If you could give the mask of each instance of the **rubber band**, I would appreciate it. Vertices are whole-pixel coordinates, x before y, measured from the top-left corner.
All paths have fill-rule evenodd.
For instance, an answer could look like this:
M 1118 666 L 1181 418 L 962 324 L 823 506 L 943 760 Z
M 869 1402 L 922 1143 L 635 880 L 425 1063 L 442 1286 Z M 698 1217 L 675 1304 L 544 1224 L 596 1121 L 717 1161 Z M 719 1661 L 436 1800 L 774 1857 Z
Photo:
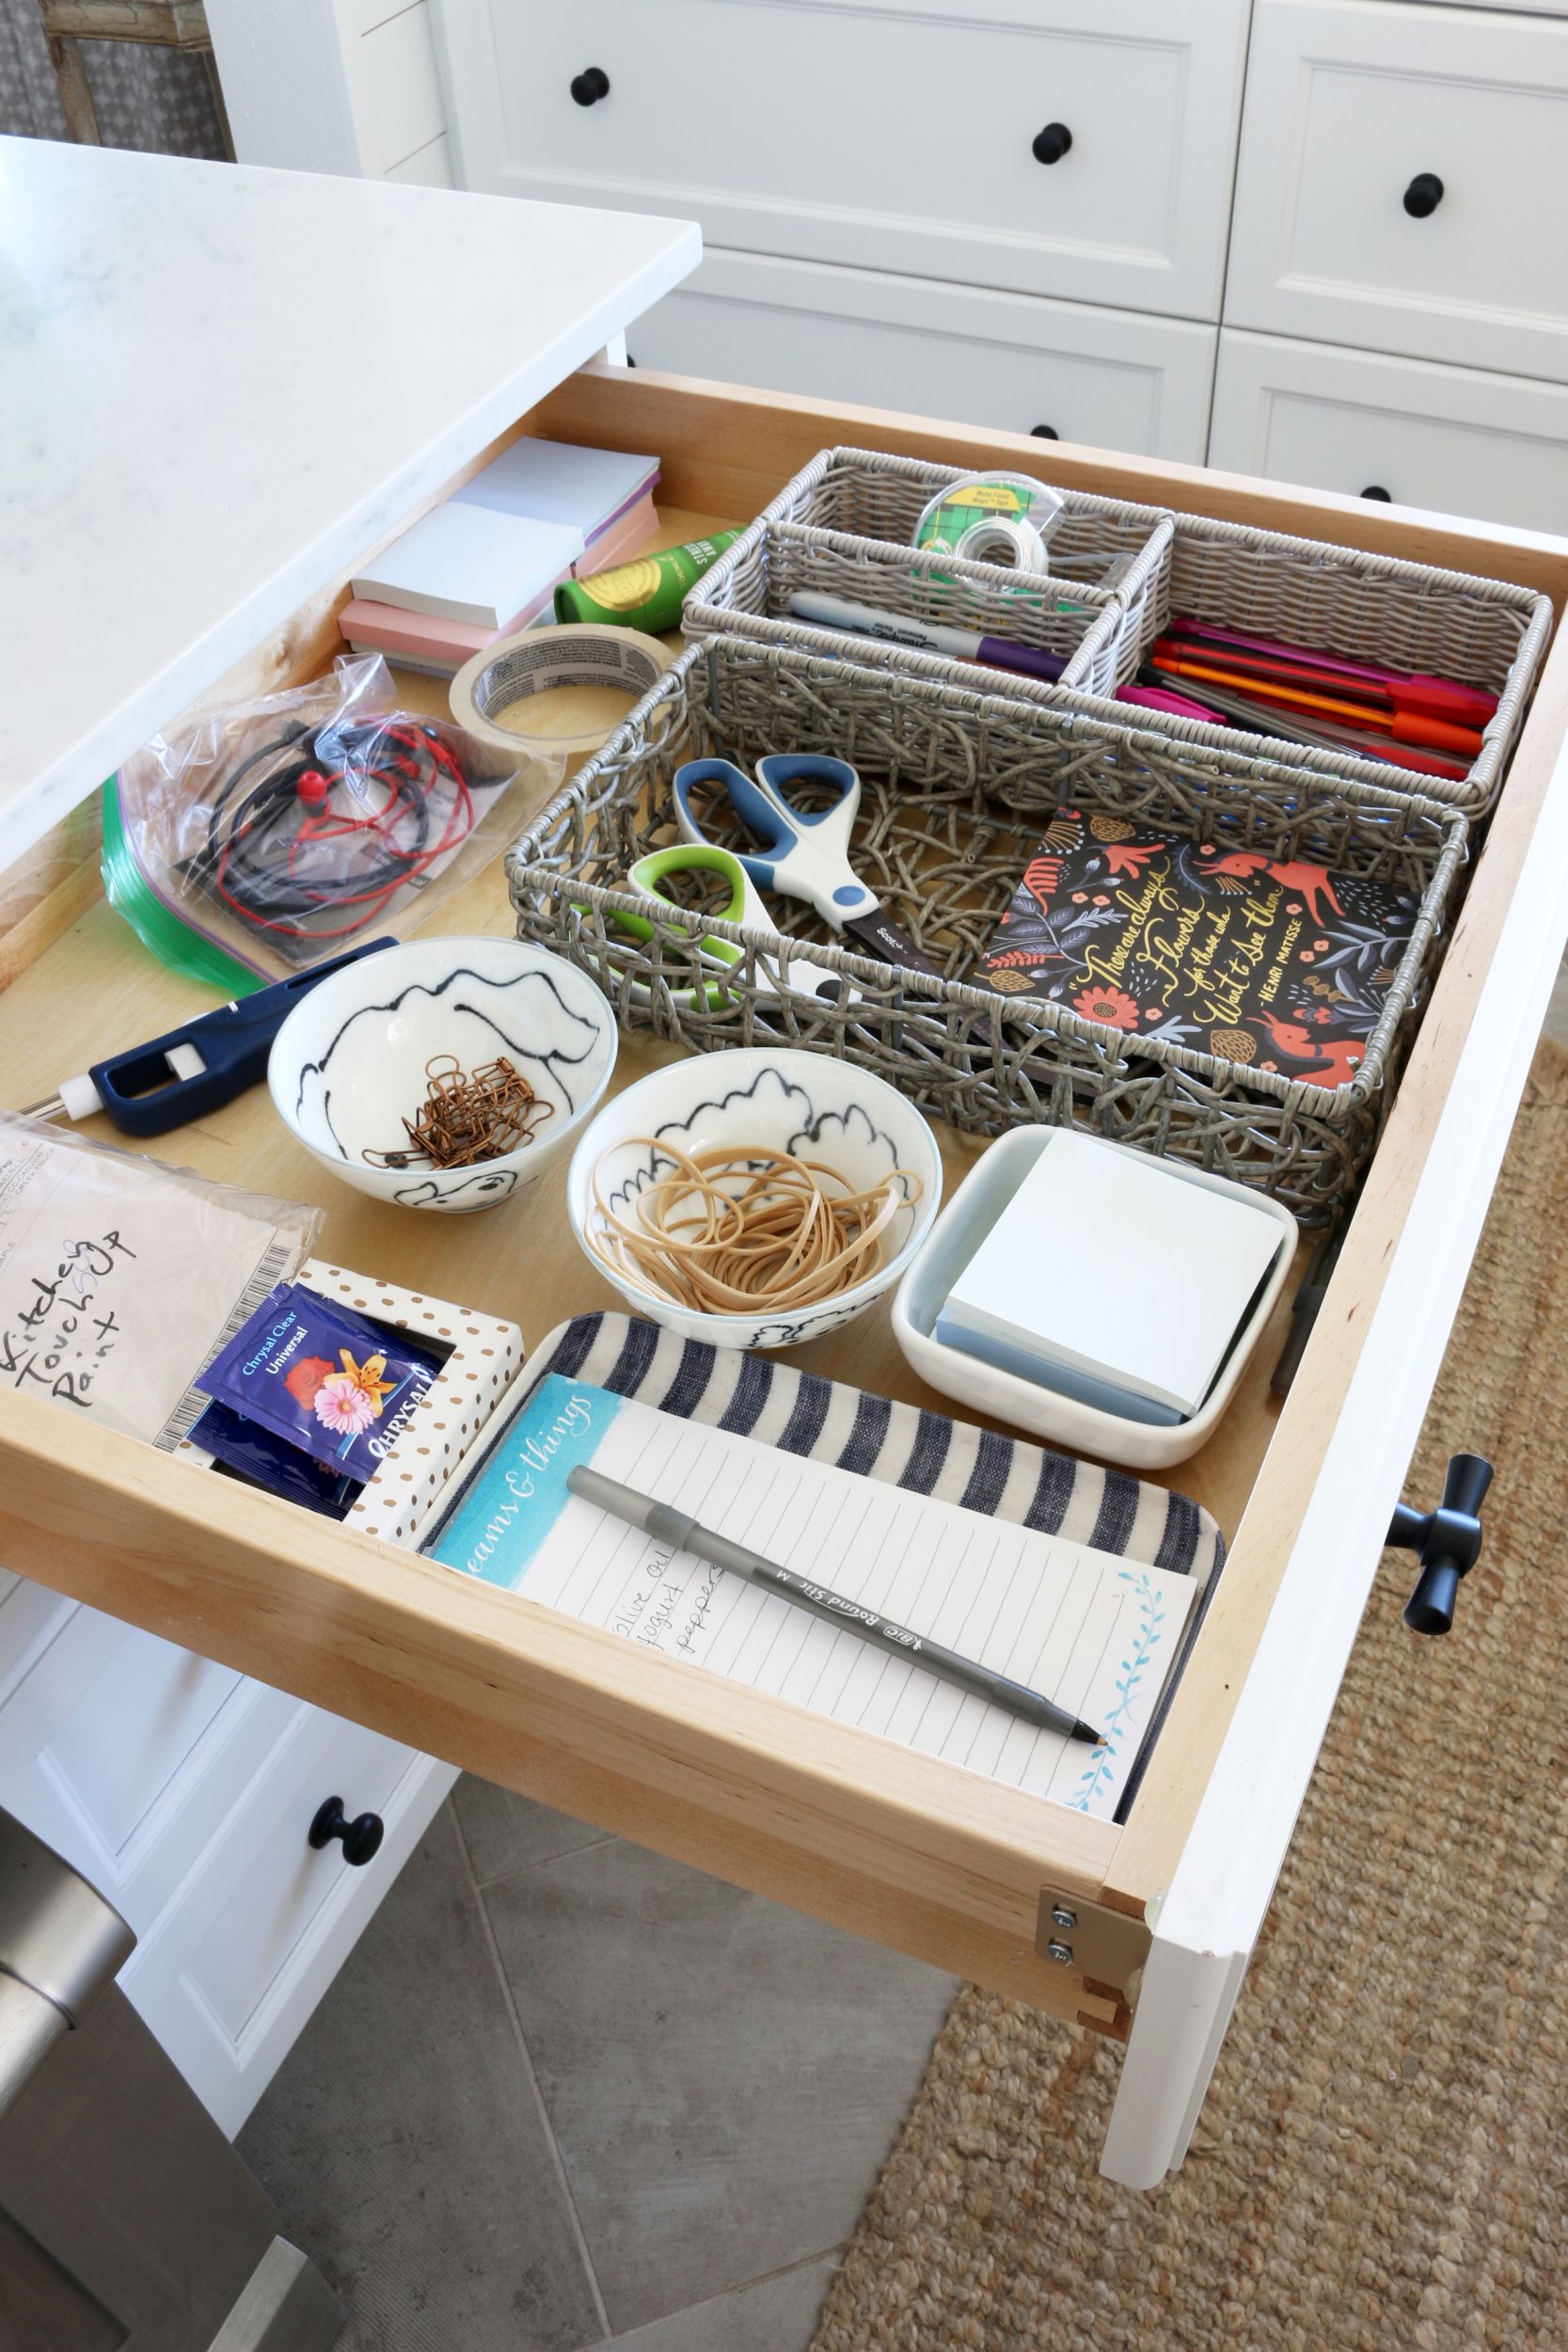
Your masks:
M 882 1264 L 885 1232 L 899 1210 L 919 1200 L 923 1187 L 914 1172 L 896 1168 L 875 1185 L 857 1189 L 833 1167 L 760 1146 L 720 1146 L 691 1154 L 655 1137 L 640 1136 L 610 1148 L 592 1175 L 593 1209 L 584 1230 L 588 1248 L 609 1270 L 652 1295 L 694 1311 L 794 1311 L 837 1297 L 873 1276 Z M 634 1216 L 625 1215 L 606 1198 L 604 1172 L 610 1159 L 626 1150 L 647 1150 L 672 1167 L 634 1195 Z

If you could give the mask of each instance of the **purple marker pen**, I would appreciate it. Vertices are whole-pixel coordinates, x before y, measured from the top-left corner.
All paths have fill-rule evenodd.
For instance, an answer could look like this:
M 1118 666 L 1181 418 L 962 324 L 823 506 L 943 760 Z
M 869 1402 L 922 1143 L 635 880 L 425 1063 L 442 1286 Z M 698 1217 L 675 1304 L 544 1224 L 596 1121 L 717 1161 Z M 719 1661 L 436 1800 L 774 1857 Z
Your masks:
M 791 615 L 814 625 L 870 636 L 912 649 L 947 655 L 1052 682 L 1059 680 L 1067 661 L 1062 655 L 942 624 L 915 619 L 811 592 L 797 592 L 790 597 Z

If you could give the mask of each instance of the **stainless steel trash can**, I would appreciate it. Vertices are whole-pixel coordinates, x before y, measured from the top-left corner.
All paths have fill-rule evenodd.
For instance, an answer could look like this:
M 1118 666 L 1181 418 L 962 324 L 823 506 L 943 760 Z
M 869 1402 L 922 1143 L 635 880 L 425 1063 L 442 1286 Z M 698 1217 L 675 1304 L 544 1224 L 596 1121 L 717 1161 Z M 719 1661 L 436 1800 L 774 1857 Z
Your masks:
M 112 1980 L 134 1948 L 135 1937 L 111 1906 L 30 1831 L 0 1810 L 0 2352 L 326 2352 L 341 2328 L 342 2309 L 313 2265 L 280 2236 L 270 2201 Z

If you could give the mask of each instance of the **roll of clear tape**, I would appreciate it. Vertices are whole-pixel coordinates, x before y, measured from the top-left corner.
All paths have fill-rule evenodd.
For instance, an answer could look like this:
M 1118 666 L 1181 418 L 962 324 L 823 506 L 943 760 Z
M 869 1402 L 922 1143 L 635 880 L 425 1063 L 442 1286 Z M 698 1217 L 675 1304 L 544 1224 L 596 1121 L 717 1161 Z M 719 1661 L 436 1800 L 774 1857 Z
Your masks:
M 926 504 L 912 535 L 917 548 L 946 548 L 959 558 L 1042 574 L 1049 572 L 1047 542 L 1066 509 L 1063 496 L 1032 477 L 999 473 L 973 473 L 948 485 Z
M 1048 570 L 1047 546 L 1039 532 L 1029 522 L 998 516 L 969 525 L 956 543 L 954 552 L 961 558 L 1039 573 Z

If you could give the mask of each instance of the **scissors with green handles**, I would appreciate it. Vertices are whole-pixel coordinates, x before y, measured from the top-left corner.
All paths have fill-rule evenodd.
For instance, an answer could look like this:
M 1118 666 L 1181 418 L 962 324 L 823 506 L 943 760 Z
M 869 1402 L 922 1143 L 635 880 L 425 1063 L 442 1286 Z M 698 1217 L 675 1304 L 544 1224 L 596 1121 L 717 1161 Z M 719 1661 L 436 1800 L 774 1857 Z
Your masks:
M 850 866 L 849 850 L 862 788 L 856 770 L 845 760 L 808 755 L 768 755 L 756 761 L 755 781 L 728 758 L 713 757 L 685 762 L 673 781 L 677 824 L 689 844 L 708 843 L 706 821 L 694 797 L 705 787 L 721 790 L 755 848 L 736 852 L 751 882 L 763 891 L 776 890 L 809 902 L 828 923 L 869 954 L 884 961 L 942 977 L 943 972 L 887 914 Z M 824 807 L 807 810 L 789 798 L 789 787 L 808 786 L 828 800 Z
M 781 939 L 739 856 L 709 843 L 680 843 L 644 855 L 628 869 L 627 886 L 652 900 L 689 914 L 691 911 L 668 887 L 677 874 L 711 875 L 729 895 L 723 903 L 705 906 L 704 914 L 755 930 L 770 940 Z M 791 991 L 809 996 L 838 997 L 843 985 L 839 977 L 802 955 L 791 940 L 787 984 Z M 731 970 L 743 962 L 746 951 L 741 945 L 715 935 L 704 935 L 696 943 L 699 956 L 717 966 Z M 620 912 L 611 918 L 621 930 L 643 941 L 653 939 L 659 926 L 656 920 Z M 730 993 L 718 978 L 700 992 L 710 1010 L 729 1003 Z M 646 996 L 647 990 L 634 982 L 634 995 Z M 698 990 L 687 992 L 689 1001 L 696 1001 Z

